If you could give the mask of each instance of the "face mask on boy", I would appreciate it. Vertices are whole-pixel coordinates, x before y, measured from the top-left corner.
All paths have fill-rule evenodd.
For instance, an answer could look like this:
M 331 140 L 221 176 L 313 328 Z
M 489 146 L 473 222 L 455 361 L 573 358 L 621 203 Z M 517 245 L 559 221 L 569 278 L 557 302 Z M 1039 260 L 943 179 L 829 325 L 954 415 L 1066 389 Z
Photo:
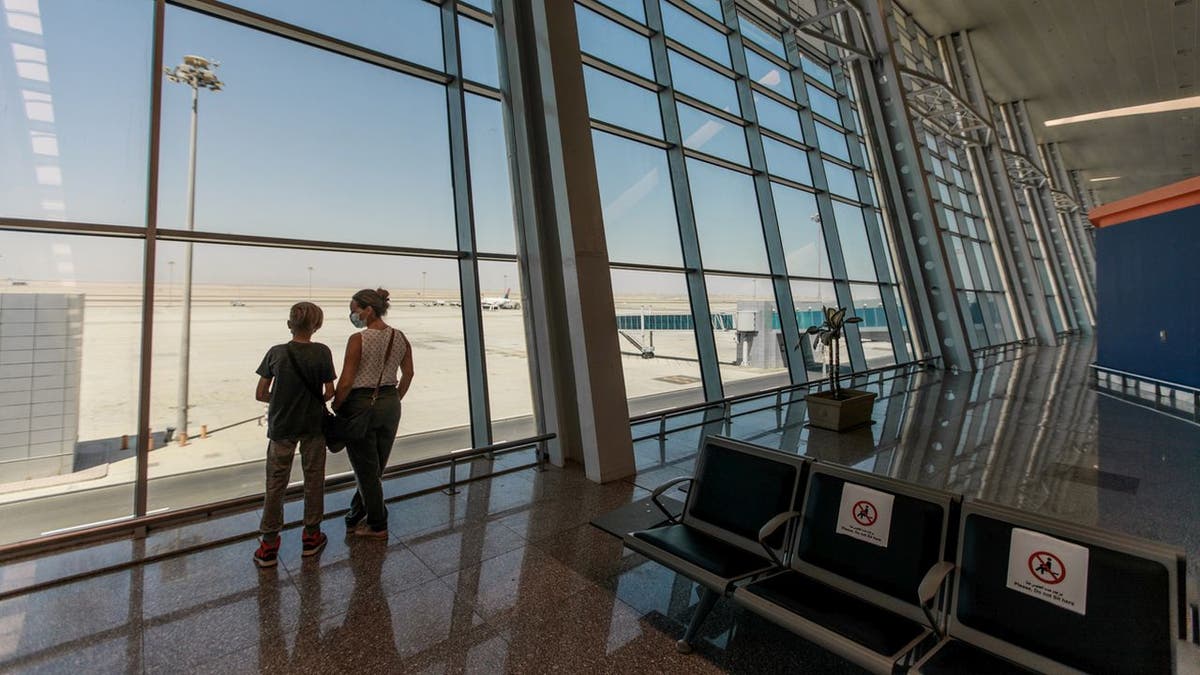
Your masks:
M 351 312 L 349 316 L 350 321 L 354 327 L 360 329 L 364 328 L 367 324 L 361 317 L 359 313 L 355 312 Z

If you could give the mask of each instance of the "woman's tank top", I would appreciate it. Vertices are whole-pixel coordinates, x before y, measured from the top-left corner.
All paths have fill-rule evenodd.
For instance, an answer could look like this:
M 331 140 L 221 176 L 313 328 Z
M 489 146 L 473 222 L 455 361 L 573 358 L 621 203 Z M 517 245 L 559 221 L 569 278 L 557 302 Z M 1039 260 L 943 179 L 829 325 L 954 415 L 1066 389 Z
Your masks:
M 406 352 L 408 344 L 402 333 L 394 328 L 382 329 L 368 329 L 361 330 L 362 342 L 362 351 L 360 363 L 351 388 L 374 388 L 380 380 L 380 373 L 383 373 L 381 384 L 383 386 L 398 384 L 397 371 Z M 384 364 L 389 338 L 393 332 L 395 336 L 390 356 Z

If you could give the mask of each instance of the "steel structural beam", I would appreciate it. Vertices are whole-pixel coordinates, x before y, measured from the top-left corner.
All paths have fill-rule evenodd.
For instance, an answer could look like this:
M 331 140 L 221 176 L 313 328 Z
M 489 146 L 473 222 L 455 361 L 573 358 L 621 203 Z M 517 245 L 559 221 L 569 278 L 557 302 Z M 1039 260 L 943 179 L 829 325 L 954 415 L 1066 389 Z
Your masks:
M 527 305 L 534 316 L 534 340 L 545 372 L 539 374 L 540 394 L 560 441 L 550 446 L 551 460 L 560 465 L 569 459 L 581 462 L 588 478 L 601 483 L 634 473 L 635 469 L 624 382 L 622 374 L 612 290 L 573 4 L 550 0 L 497 0 L 495 17 L 506 59 L 501 65 L 508 113 L 506 129 L 509 134 L 516 215 L 530 293 Z
M 1062 227 L 1050 193 L 1050 185 L 1048 180 L 1037 187 L 1026 189 L 1031 196 L 1032 210 L 1036 218 L 1040 220 L 1046 241 L 1050 243 L 1065 283 L 1065 290 L 1079 331 L 1085 334 L 1091 334 L 1095 325 L 1094 312 L 1087 294 L 1083 290 L 1086 280 L 1079 267 L 1068 232 Z M 1025 101 L 1014 101 L 1004 105 L 1009 115 L 1016 149 L 1027 158 L 1037 157 L 1037 145 L 1033 135 Z
M 867 196 L 873 194 L 871 177 L 867 172 L 867 157 L 863 155 L 864 146 L 848 140 L 848 148 L 857 190 L 864 205 L 860 210 L 867 229 L 868 243 L 874 253 L 873 260 L 877 279 L 884 283 L 895 283 L 898 290 L 904 288 L 900 280 L 894 279 L 895 271 L 889 267 L 884 251 L 897 249 L 893 241 L 885 241 L 887 233 L 883 222 Z M 907 333 L 900 319 L 905 299 L 898 292 L 886 291 L 880 290 L 895 360 L 901 362 L 916 358 L 925 352 L 924 347 Z M 845 66 L 834 68 L 834 87 L 838 94 L 839 111 L 843 121 L 852 120 L 852 124 L 845 125 L 854 128 L 860 127 L 850 103 L 853 85 Z M 816 131 L 807 101 L 801 115 L 805 135 Z M 843 23 L 842 28 L 845 33 L 853 35 L 853 27 Z M 825 181 L 824 165 L 821 163 L 820 174 Z M 866 143 L 865 130 L 857 129 Z M 910 339 L 914 350 L 916 354 L 909 353 Z M 860 329 L 856 323 L 850 327 L 856 332 Z M 865 35 L 865 23 L 858 23 L 860 27 Z
M 807 371 L 802 350 L 796 348 L 800 343 L 800 330 L 795 320 L 784 320 L 784 316 L 795 317 L 795 305 L 787 275 L 786 258 L 763 145 L 749 77 L 737 77 L 736 86 L 743 118 L 750 124 L 745 128 L 754 183 L 776 302 L 776 309 L 784 339 L 784 354 L 791 382 L 795 384 L 807 382 Z M 736 12 L 725 10 L 725 25 L 730 29 L 727 40 L 735 72 L 748 72 L 745 53 L 738 28 Z
M 653 68 L 658 89 L 658 102 L 663 124 L 664 139 L 669 145 L 667 156 L 674 203 L 681 239 L 681 249 L 695 334 L 705 400 L 712 401 L 724 398 L 709 302 L 704 278 L 699 239 L 689 182 L 687 175 L 687 162 L 670 73 L 668 52 L 662 23 L 661 8 L 658 0 L 643 0 L 647 25 L 653 32 L 650 42 Z
M 1079 281 L 1080 290 L 1091 318 L 1091 325 L 1095 325 L 1095 312 L 1096 304 L 1094 287 L 1095 275 L 1089 265 L 1084 243 L 1080 238 L 1076 225 L 1076 214 L 1079 210 L 1078 205 L 1070 195 L 1058 188 L 1064 184 L 1045 145 L 1039 145 L 1037 149 L 1038 155 L 1050 178 L 1048 188 L 1050 203 L 1056 211 L 1058 223 L 1071 256 L 1074 272 Z
M 965 371 L 974 369 L 966 321 L 955 295 L 953 282 L 949 269 L 949 256 L 938 228 L 937 214 L 927 180 L 913 123 L 908 114 L 909 106 L 900 68 L 893 46 L 888 20 L 893 4 L 891 0 L 866 0 L 863 5 L 870 40 L 879 56 L 868 64 L 860 63 L 856 67 L 858 81 L 870 113 L 867 117 L 875 127 L 874 140 L 882 165 L 878 170 L 887 178 L 885 191 L 894 219 L 899 247 L 903 250 L 908 274 L 927 299 L 920 319 L 925 325 L 925 334 L 936 339 L 930 346 L 941 355 L 944 366 Z
M 1055 178 L 1056 185 L 1071 197 L 1076 207 L 1072 215 L 1072 224 L 1083 260 L 1094 290 L 1096 277 L 1094 241 L 1091 235 L 1090 224 L 1087 220 L 1087 211 L 1072 172 L 1066 170 L 1058 143 L 1047 143 L 1045 148 L 1051 171 Z
M 1036 239 L 1041 262 L 1046 267 L 1037 273 L 1044 273 L 1052 288 L 1046 289 L 1043 282 L 1043 289 L 1048 296 L 1053 294 L 1064 329 L 1074 333 L 1077 329 L 1076 317 L 1066 293 L 1064 280 L 1061 267 L 1057 264 L 1055 250 L 1035 206 L 1035 199 L 1031 189 L 1027 187 L 1020 187 L 1014 184 L 1013 191 L 1023 228 L 1027 230 L 1026 238 L 1030 238 L 1028 233 L 1032 233 Z M 1003 152 L 1019 153 L 1015 127 L 1010 109 L 1006 105 L 994 104 L 994 111 L 999 127 L 1004 130 L 1004 142 L 1001 146 Z
M 458 250 L 475 252 L 473 203 L 468 157 L 465 97 L 460 71 L 458 18 L 455 3 L 447 3 L 440 8 L 444 59 L 448 74 L 454 78 L 446 87 L 451 166 Z M 486 360 L 481 311 L 481 302 L 476 261 L 472 255 L 457 260 L 461 297 L 468 386 L 468 398 L 472 447 L 491 445 L 491 430 L 488 395 Z
M 1025 326 L 1025 337 L 1035 337 L 1041 345 L 1057 345 L 1057 338 L 1046 301 L 1046 294 L 1031 254 L 1010 178 L 1003 156 L 1004 152 L 998 134 L 993 134 L 988 144 L 968 149 L 979 187 L 979 193 L 985 204 L 985 221 L 1002 264 L 1010 304 L 1015 309 L 1014 318 Z M 970 101 L 991 116 L 991 105 L 983 87 L 969 32 L 960 32 L 943 39 L 942 51 L 953 78 Z

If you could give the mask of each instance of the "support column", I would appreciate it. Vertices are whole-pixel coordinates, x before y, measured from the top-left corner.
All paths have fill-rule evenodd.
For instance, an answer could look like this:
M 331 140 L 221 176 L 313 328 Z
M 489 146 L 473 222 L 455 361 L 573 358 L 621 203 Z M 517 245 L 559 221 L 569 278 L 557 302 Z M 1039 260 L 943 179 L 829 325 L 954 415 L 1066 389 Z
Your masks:
M 644 0 L 647 27 L 653 32 L 650 42 L 655 82 L 659 85 L 658 100 L 665 141 L 668 145 L 667 156 L 675 208 L 681 239 L 681 250 L 697 348 L 704 395 L 706 401 L 718 401 L 724 397 L 710 309 L 704 277 L 699 240 L 687 171 L 683 140 L 670 77 L 669 58 L 663 26 L 660 6 L 657 0 Z
M 470 172 L 468 158 L 465 100 L 459 64 L 459 38 L 457 9 L 452 2 L 441 7 L 444 54 L 447 71 L 454 79 L 446 88 L 454 193 L 455 218 L 457 225 L 457 248 L 464 256 L 459 258 L 458 263 L 467 371 L 469 408 L 472 447 L 482 447 L 491 444 L 491 430 L 479 284 L 476 266 Z
M 1057 143 L 1047 143 L 1044 147 L 1051 174 L 1058 188 L 1069 195 L 1079 205 L 1079 209 L 1070 214 L 1069 220 L 1084 267 L 1088 275 L 1089 286 L 1094 292 L 1096 276 L 1095 271 L 1094 243 L 1084 226 L 1086 219 L 1086 208 L 1082 196 L 1078 194 L 1071 175 L 1066 169 Z
M 912 318 L 924 324 L 924 334 L 933 337 L 945 367 L 969 372 L 974 367 L 967 335 L 966 321 L 955 295 L 949 268 L 949 257 L 937 226 L 937 215 L 921 161 L 915 132 L 892 41 L 888 19 L 893 10 L 891 0 L 872 0 L 862 3 L 870 39 L 878 56 L 872 61 L 857 68 L 864 100 L 870 112 L 867 116 L 875 126 L 873 141 L 877 144 L 882 165 L 878 170 L 887 177 L 885 194 L 893 214 L 899 248 L 898 256 L 906 264 L 909 278 L 928 299 L 927 311 L 923 305 L 921 316 Z
M 561 466 L 567 459 L 582 463 L 588 479 L 601 483 L 631 475 L 635 470 L 609 266 L 573 3 L 556 0 L 498 0 L 496 18 L 506 51 L 505 78 L 514 166 L 513 179 L 530 287 L 530 303 L 538 329 L 533 341 L 548 359 L 542 361 L 543 381 L 552 385 L 545 407 L 552 408 L 558 441 L 550 447 L 552 461 Z
M 1055 227 L 1058 220 L 1050 192 L 1050 187 L 1048 183 L 1040 187 L 1028 189 L 1032 214 L 1045 242 L 1050 249 L 1066 300 L 1073 314 L 1076 326 L 1083 334 L 1090 334 L 1094 325 L 1094 318 L 1080 287 L 1081 283 L 1075 260 L 1061 227 Z M 1012 139 L 1016 150 L 1030 160 L 1036 161 L 1037 148 L 1028 120 L 1028 114 L 1024 101 L 1014 101 L 1003 105 L 1011 123 Z
M 738 77 L 736 84 L 742 116 L 749 123 L 746 132 L 751 168 L 755 170 L 754 182 L 776 303 L 776 310 L 784 340 L 784 352 L 791 383 L 796 384 L 807 382 L 807 372 L 802 351 L 799 347 L 801 338 L 800 329 L 795 319 L 796 313 L 786 265 L 786 259 L 761 134 L 748 77 Z M 738 28 L 736 12 L 727 7 L 724 13 L 725 24 L 732 31 L 726 36 L 734 70 L 739 73 L 748 73 L 746 58 Z
M 1053 346 L 1057 344 L 1057 338 L 1045 299 L 1046 295 L 1030 251 L 1013 190 L 1004 161 L 998 135 L 992 133 L 986 145 L 972 147 L 969 152 L 976 176 L 980 195 L 985 205 L 985 219 L 993 245 L 1001 260 L 1009 298 L 1015 309 L 1018 320 L 1025 324 L 1025 334 L 1036 338 L 1039 344 Z M 967 99 L 994 127 L 1003 122 L 992 118 L 992 106 L 982 85 L 969 33 L 964 31 L 949 36 L 946 52 L 954 82 Z

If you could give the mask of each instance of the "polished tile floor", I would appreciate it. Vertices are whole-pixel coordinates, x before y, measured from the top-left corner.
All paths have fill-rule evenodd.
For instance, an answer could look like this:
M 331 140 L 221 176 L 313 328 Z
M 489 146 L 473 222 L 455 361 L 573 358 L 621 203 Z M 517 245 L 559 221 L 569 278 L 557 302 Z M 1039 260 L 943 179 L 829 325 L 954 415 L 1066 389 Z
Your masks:
M 618 541 L 589 524 L 591 518 L 646 496 L 649 489 L 677 475 L 689 475 L 702 434 L 721 433 L 798 453 L 1170 543 L 1186 550 L 1193 579 L 1200 559 L 1200 427 L 1100 395 L 1086 387 L 1092 345 L 1077 341 L 1056 349 L 1027 349 L 1021 356 L 968 374 L 924 373 L 872 386 L 881 393 L 871 429 L 843 436 L 805 428 L 803 404 L 784 405 L 637 442 L 638 476 L 599 487 L 572 470 L 524 470 L 463 485 L 456 496 L 434 493 L 393 503 L 389 542 L 346 540 L 340 520 L 328 521 L 329 547 L 316 559 L 301 559 L 297 531 L 287 531 L 280 566 L 260 573 L 250 562 L 253 543 L 241 542 L 165 559 L 0 601 L 0 671 L 47 672 L 496 672 L 535 673 L 859 672 L 854 667 L 727 603 L 718 603 L 694 655 L 679 655 L 673 648 L 697 600 L 693 584 L 623 548 Z M 137 544 L 121 542 L 0 569 L 0 590 L 59 571 L 77 571 Z M 223 532 L 244 531 L 253 513 L 189 528 L 186 540 L 205 527 Z M 330 509 L 344 503 L 345 493 L 329 495 Z

